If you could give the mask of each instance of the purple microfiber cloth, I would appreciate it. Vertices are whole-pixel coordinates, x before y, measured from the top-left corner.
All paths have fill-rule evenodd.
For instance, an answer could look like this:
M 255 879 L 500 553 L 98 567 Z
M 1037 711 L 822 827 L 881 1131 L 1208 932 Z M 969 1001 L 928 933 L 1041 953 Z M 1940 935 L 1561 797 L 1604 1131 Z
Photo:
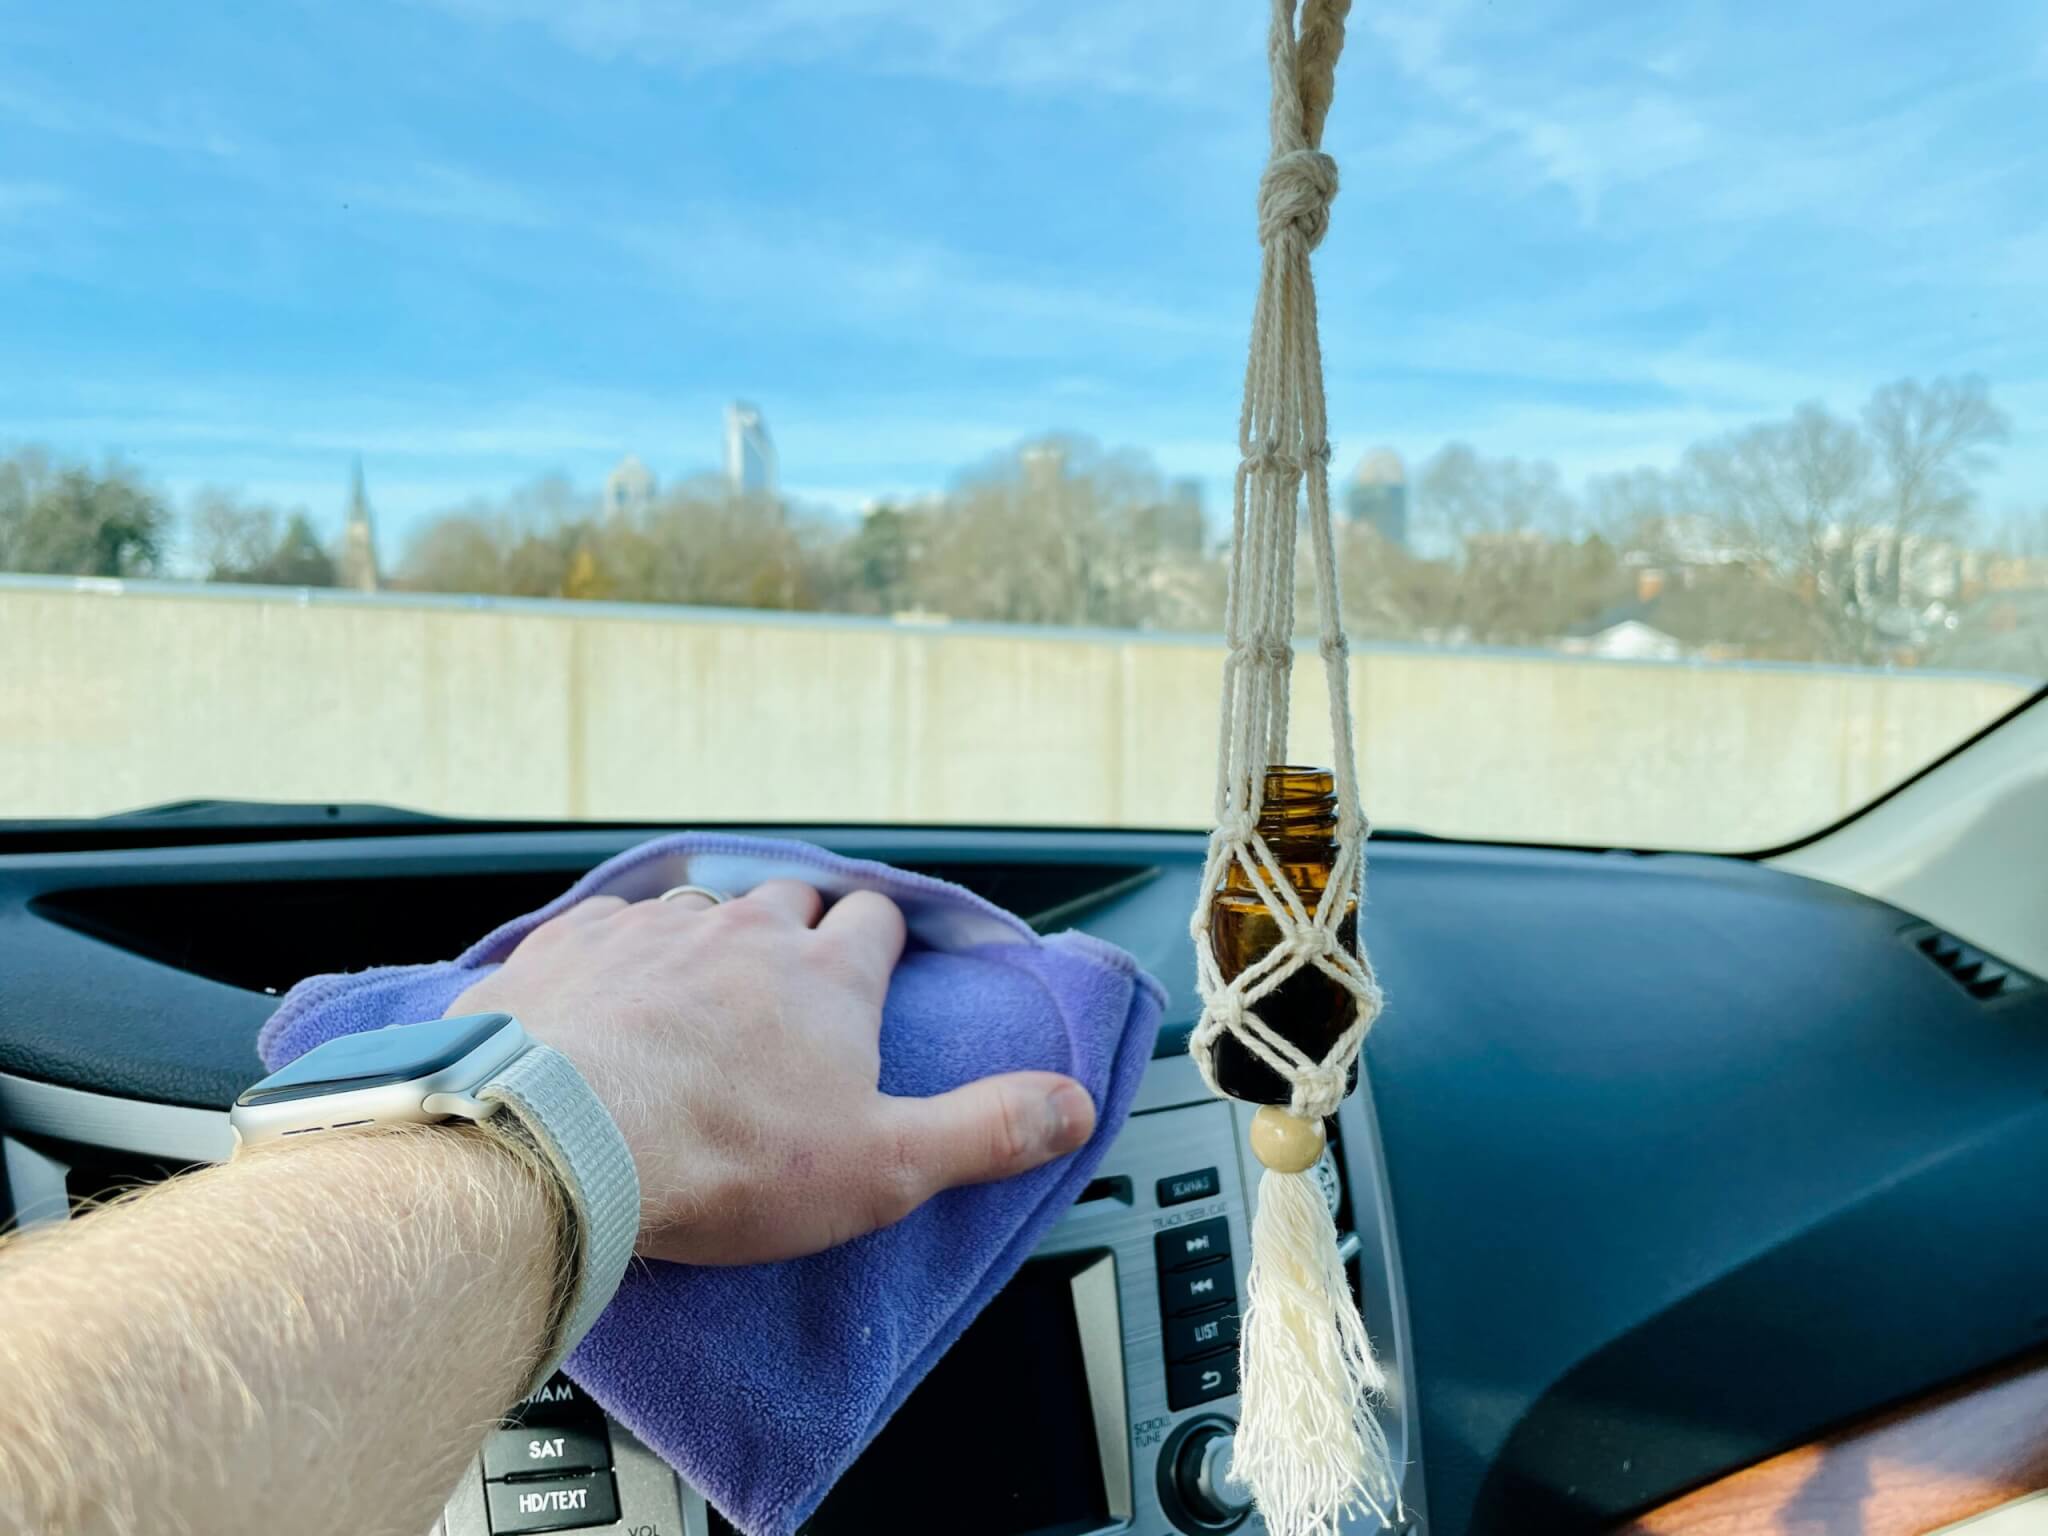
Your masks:
M 945 1191 L 893 1226 L 807 1259 L 726 1269 L 637 1260 L 599 1323 L 568 1359 L 565 1370 L 749 1536 L 789 1536 L 1079 1194 L 1127 1117 L 1153 1046 L 1165 994 L 1122 950 L 1077 932 L 1041 938 L 1020 919 L 953 884 L 789 841 L 688 833 L 646 843 L 605 862 L 547 907 L 501 926 L 454 961 L 312 977 L 294 987 L 259 1034 L 259 1053 L 272 1070 L 324 1041 L 355 1031 L 439 1017 L 465 988 L 495 967 L 536 924 L 595 894 L 642 901 L 686 882 L 738 894 L 769 878 L 803 879 L 833 898 L 861 888 L 886 893 L 904 910 L 910 942 L 886 994 L 881 1037 L 881 1089 L 895 1095 L 930 1096 L 990 1074 L 1035 1068 L 1069 1073 L 1087 1087 L 1099 1110 L 1095 1134 L 1081 1150 L 1013 1180 Z

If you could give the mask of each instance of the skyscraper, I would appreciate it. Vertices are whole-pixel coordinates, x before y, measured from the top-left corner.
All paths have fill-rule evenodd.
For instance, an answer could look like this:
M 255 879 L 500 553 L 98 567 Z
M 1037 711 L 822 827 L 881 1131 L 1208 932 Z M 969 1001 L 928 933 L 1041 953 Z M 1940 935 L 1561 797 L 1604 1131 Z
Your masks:
M 1345 494 L 1346 520 L 1365 523 L 1396 548 L 1406 548 L 1408 536 L 1408 489 L 1402 460 L 1392 449 L 1383 447 L 1368 453 L 1361 461 Z
M 760 408 L 746 402 L 734 401 L 726 408 L 725 472 L 729 488 L 735 495 L 771 499 L 775 496 L 777 465 L 775 451 Z
M 362 463 L 359 456 L 354 460 L 351 487 L 340 554 L 339 583 L 342 587 L 367 592 L 377 591 L 380 585 L 371 508 L 367 498 Z

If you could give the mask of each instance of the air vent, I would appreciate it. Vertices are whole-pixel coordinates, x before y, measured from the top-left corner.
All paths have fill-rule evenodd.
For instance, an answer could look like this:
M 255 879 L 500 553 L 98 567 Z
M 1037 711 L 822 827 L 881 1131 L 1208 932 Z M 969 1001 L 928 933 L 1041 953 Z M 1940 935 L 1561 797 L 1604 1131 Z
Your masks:
M 544 870 L 462 870 L 335 878 L 253 879 L 160 885 L 122 884 L 45 893 L 31 903 L 37 915 L 167 965 L 255 991 L 281 993 L 303 975 L 447 959 L 516 914 L 538 908 L 564 891 L 582 870 L 573 867 Z M 1159 871 L 1149 866 L 1040 861 L 982 862 L 959 860 L 906 865 L 959 884 L 1026 918 L 1042 932 L 1062 928 L 1151 881 Z
M 1977 1000 L 1989 1002 L 2007 998 L 2038 984 L 2033 977 L 1942 931 L 1931 927 L 1920 927 L 1908 931 L 1907 936 L 1917 949 L 1945 971 L 1955 982 Z

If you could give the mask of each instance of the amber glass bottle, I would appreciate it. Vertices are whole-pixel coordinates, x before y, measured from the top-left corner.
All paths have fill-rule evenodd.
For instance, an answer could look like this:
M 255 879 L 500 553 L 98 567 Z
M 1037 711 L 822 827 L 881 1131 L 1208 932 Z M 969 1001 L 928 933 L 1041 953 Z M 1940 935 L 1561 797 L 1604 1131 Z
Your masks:
M 1307 910 L 1313 913 L 1331 876 L 1336 854 L 1336 801 L 1333 775 L 1329 770 L 1294 766 L 1267 768 L 1258 831 Z M 1252 1006 L 1262 1021 L 1313 1059 L 1322 1059 L 1355 1017 L 1356 1001 L 1341 984 L 1313 965 L 1305 965 Z M 1210 934 L 1222 975 L 1229 981 L 1269 952 L 1281 939 L 1279 927 L 1241 866 L 1232 862 L 1211 904 Z M 1284 1079 L 1227 1033 L 1215 1041 L 1213 1063 L 1218 1084 L 1233 1097 L 1253 1103 L 1285 1104 L 1292 1095 Z M 1348 895 L 1337 929 L 1340 945 L 1355 954 L 1357 941 L 1357 897 Z M 1354 1061 L 1350 1084 L 1357 1081 Z

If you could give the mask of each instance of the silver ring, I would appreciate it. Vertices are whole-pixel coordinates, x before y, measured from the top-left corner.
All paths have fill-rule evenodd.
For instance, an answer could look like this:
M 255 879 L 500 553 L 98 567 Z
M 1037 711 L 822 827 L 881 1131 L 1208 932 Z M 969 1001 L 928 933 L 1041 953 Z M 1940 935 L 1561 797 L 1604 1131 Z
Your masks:
M 732 899 L 725 893 L 706 886 L 694 884 L 682 884 L 670 888 L 659 894 L 657 900 L 664 903 L 681 896 L 698 896 L 704 898 L 711 906 L 722 904 Z

